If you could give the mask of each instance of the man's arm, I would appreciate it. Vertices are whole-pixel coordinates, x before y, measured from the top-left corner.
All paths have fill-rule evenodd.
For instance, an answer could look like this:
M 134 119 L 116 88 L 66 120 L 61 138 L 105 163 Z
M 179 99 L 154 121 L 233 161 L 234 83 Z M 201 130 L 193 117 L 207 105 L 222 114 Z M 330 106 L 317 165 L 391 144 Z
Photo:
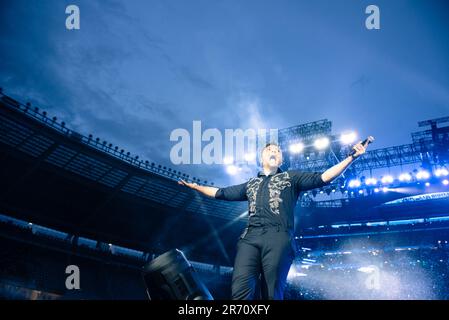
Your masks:
M 366 152 L 366 149 L 368 145 L 368 142 L 364 145 L 360 142 L 353 147 L 353 148 L 356 152 L 351 156 L 349 156 L 345 159 L 344 160 L 325 171 L 321 176 L 323 182 L 327 183 L 335 179 L 343 173 L 349 166 L 353 161 Z
M 198 191 L 207 196 L 222 200 L 233 201 L 247 201 L 246 188 L 247 182 L 240 184 L 222 188 L 211 187 L 205 186 L 201 186 L 195 183 L 188 183 L 181 179 L 178 183 L 186 186 Z
M 211 197 L 215 197 L 216 194 L 218 190 L 219 189 L 215 187 L 203 186 L 199 185 L 195 183 L 189 183 L 181 179 L 177 183 L 183 185 L 200 192 L 201 193 L 207 196 Z

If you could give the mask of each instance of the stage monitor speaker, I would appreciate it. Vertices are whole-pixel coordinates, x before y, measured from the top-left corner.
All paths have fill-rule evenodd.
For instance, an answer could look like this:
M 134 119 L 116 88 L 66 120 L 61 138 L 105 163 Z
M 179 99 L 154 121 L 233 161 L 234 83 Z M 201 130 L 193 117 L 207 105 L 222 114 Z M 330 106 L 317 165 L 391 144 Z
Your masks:
M 157 257 L 143 266 L 143 276 L 147 291 L 150 300 L 214 300 L 209 291 L 199 278 L 197 273 L 193 267 L 186 258 L 182 251 L 177 249 L 173 249 Z

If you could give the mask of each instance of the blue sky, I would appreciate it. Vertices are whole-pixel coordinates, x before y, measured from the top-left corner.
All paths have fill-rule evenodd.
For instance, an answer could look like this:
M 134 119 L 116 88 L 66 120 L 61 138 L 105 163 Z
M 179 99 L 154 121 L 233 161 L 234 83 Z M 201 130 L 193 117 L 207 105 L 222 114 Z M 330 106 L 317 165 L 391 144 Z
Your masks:
M 204 128 L 248 128 L 252 127 L 281 128 L 326 118 L 332 121 L 334 133 L 350 129 L 356 129 L 361 136 L 372 135 L 376 137 L 375 147 L 386 147 L 411 142 L 410 133 L 418 130 L 417 121 L 449 115 L 449 5 L 444 1 L 357 1 L 353 0 L 315 1 L 191 0 L 109 1 L 3 0 L 0 15 L 0 85 L 7 94 L 42 107 L 79 132 L 101 137 L 143 158 L 176 168 L 170 164 L 169 153 L 173 143 L 169 141 L 170 132 L 177 128 L 191 129 L 193 120 L 201 120 Z M 200 166 L 186 165 L 176 169 L 222 184 L 233 183 L 220 166 Z M 81 29 L 69 31 L 65 27 L 65 7 L 70 4 L 78 5 L 81 12 Z M 365 29 L 365 9 L 370 3 L 379 6 L 381 13 L 381 30 Z

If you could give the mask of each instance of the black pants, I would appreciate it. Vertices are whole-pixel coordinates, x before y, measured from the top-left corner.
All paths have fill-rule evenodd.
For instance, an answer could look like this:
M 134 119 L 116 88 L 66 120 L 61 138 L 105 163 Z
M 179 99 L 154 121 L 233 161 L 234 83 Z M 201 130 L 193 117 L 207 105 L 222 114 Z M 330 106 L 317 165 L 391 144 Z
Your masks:
M 242 234 L 237 245 L 237 252 L 235 260 L 232 281 L 232 300 L 245 300 L 262 298 L 264 300 L 272 299 L 283 300 L 283 293 L 288 273 L 295 254 L 295 245 L 292 233 L 286 231 L 279 227 L 249 227 L 247 232 Z M 260 287 L 261 295 L 257 292 Z

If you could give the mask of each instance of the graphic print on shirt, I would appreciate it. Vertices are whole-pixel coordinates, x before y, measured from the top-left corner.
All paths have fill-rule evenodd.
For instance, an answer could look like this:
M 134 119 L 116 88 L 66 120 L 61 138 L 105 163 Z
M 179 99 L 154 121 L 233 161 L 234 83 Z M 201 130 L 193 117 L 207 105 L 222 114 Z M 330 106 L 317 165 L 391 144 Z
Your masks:
M 263 179 L 261 178 L 253 178 L 248 181 L 247 186 L 247 197 L 249 201 L 249 215 L 250 217 L 254 215 L 255 215 L 256 209 L 256 200 L 257 194 L 260 184 L 261 183 Z
M 268 186 L 270 199 L 269 198 L 269 203 L 271 211 L 275 214 L 280 215 L 279 209 L 279 205 L 282 200 L 280 197 L 281 191 L 287 187 L 291 187 L 290 177 L 288 172 L 283 172 L 272 176 Z

